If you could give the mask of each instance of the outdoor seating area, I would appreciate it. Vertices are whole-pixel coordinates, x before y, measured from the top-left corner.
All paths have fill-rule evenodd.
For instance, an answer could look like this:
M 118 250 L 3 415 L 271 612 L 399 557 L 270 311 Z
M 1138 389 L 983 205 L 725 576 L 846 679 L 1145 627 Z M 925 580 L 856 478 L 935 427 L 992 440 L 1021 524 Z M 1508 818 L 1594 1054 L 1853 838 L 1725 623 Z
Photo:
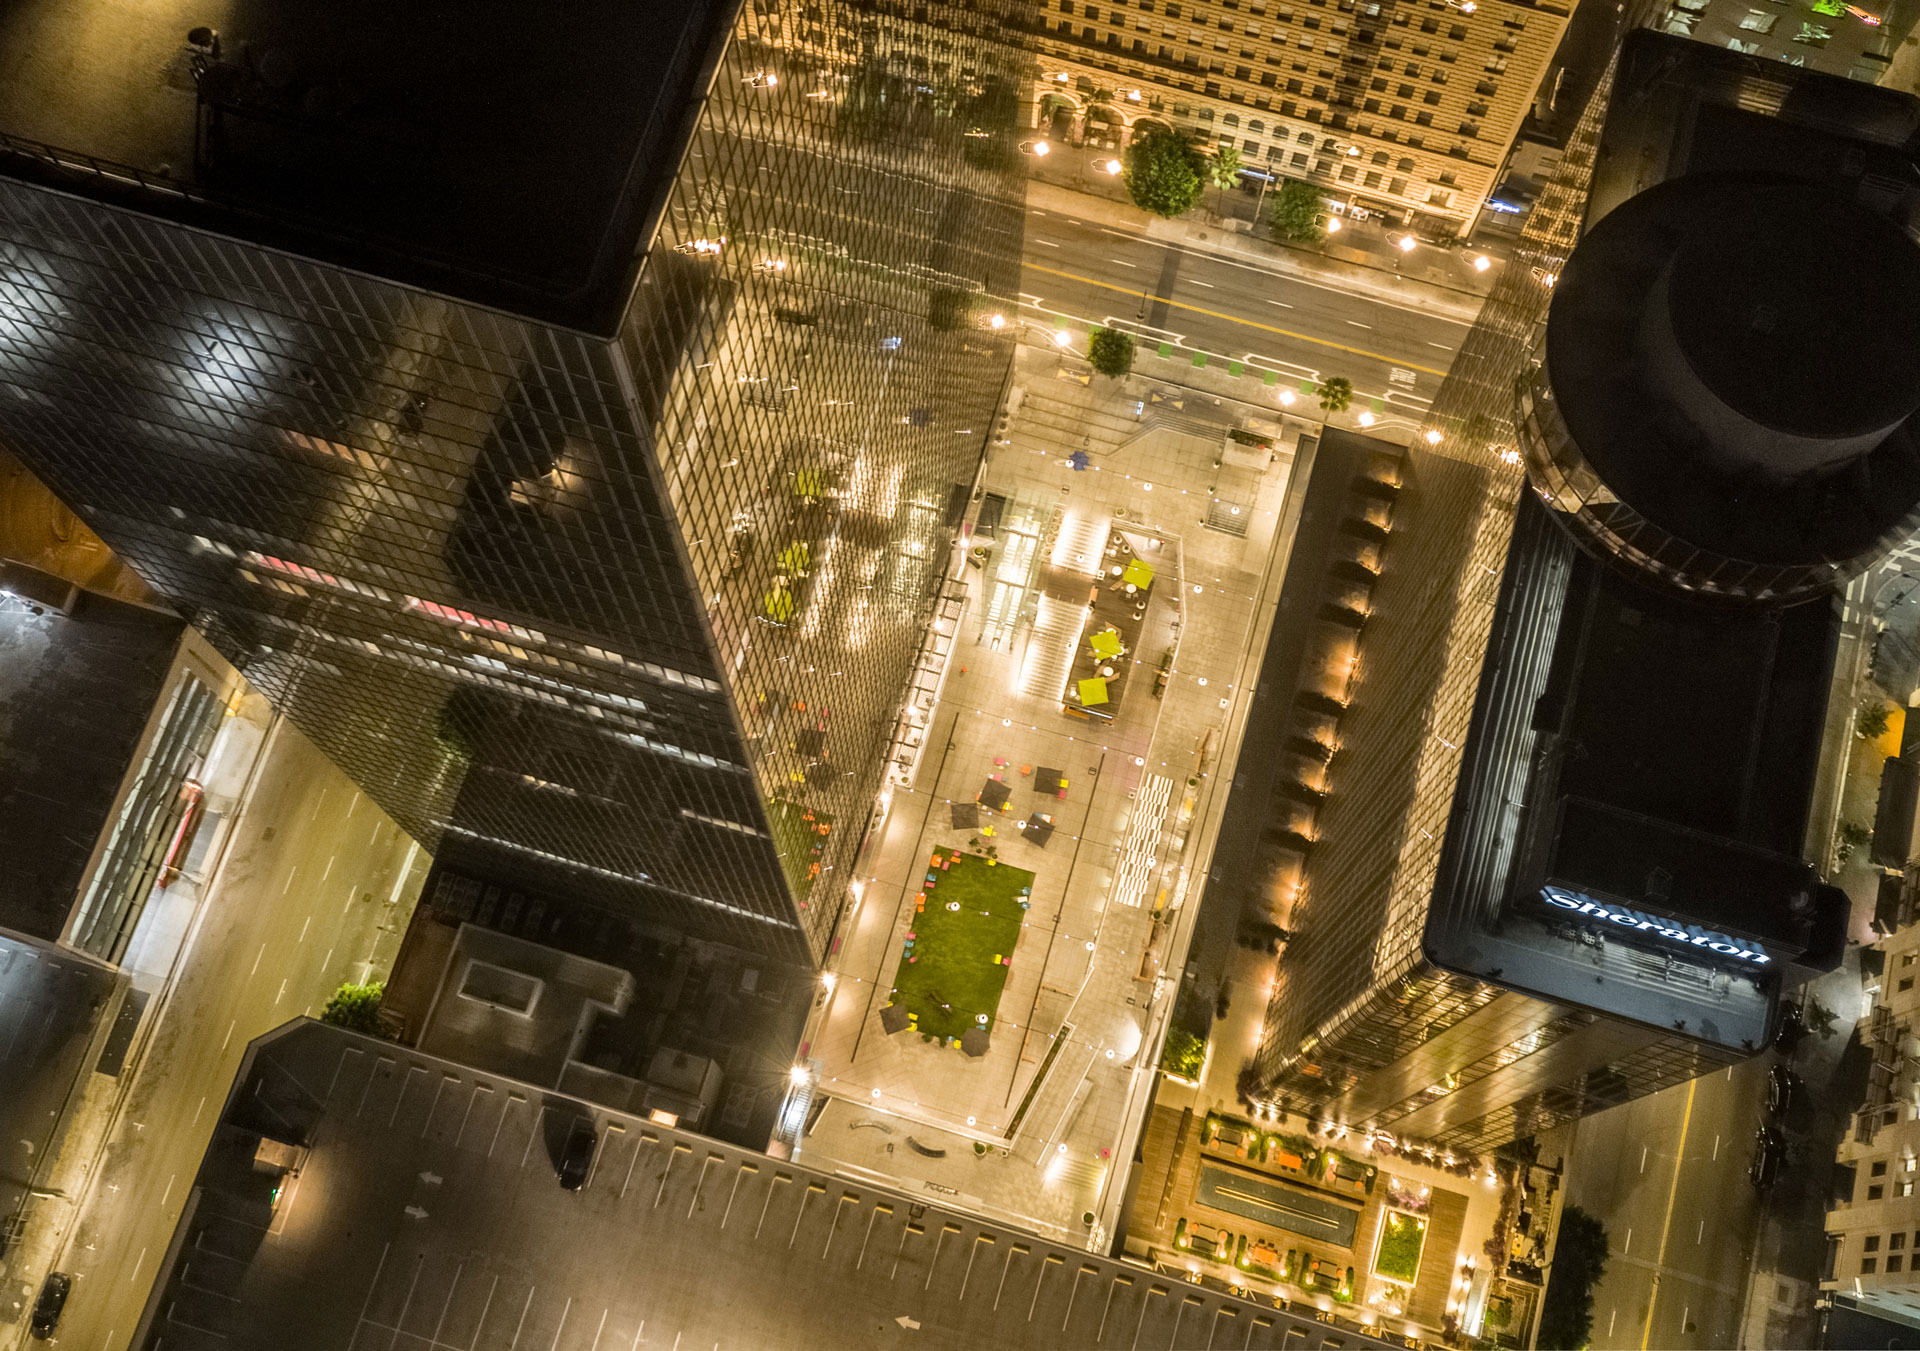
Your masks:
M 882 1025 L 888 1033 L 917 1030 L 925 1041 L 958 1048 L 971 1056 L 984 1054 L 1032 894 L 1035 874 L 990 858 L 953 849 L 936 849 L 930 857 L 914 907 Z
M 1129 686 L 1157 572 L 1156 565 L 1136 553 L 1136 537 L 1116 529 L 1108 535 L 1101 571 L 1088 594 L 1088 618 L 1072 661 L 1063 702 L 1066 712 L 1101 720 L 1112 720 Z M 1158 545 L 1158 540 L 1138 539 L 1141 545 Z

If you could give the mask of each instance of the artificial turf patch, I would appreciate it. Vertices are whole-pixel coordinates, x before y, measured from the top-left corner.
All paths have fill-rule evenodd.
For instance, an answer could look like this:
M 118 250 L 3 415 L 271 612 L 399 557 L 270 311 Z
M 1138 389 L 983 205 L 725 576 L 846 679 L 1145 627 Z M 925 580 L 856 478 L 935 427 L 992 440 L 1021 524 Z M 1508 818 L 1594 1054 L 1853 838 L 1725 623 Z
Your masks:
M 1012 958 L 1025 912 L 1020 905 L 1034 881 L 1033 872 L 957 851 L 939 851 L 936 856 L 953 860 L 946 868 L 930 867 L 935 883 L 924 890 L 924 906 L 909 925 L 915 942 L 896 970 L 892 1000 L 917 1017 L 916 1031 L 939 1037 L 958 1037 L 974 1027 L 991 1027 L 1010 968 L 993 960 L 996 955 Z M 986 1025 L 977 1021 L 980 1014 L 988 1015 Z

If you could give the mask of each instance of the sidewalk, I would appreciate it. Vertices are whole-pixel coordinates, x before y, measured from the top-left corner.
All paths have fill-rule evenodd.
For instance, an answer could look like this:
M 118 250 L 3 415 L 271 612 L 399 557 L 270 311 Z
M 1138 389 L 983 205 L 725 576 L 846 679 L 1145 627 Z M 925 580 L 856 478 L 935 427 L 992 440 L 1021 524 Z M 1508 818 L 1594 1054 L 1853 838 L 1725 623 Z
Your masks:
M 1472 322 L 1503 270 L 1506 243 L 1467 250 L 1446 250 L 1423 242 L 1411 255 L 1401 256 L 1378 225 L 1347 223 L 1337 242 L 1314 249 L 1281 244 L 1253 231 L 1249 219 L 1222 220 L 1211 208 L 1212 193 L 1186 217 L 1169 220 L 1133 207 L 1116 179 L 1097 185 L 1049 167 L 1034 170 L 1028 181 L 1028 208 L 1054 212 L 1137 234 L 1158 243 L 1210 253 L 1278 273 Z M 1469 260 L 1482 252 L 1494 262 L 1485 272 L 1474 271 Z M 1230 205 L 1238 202 L 1237 194 L 1227 194 Z

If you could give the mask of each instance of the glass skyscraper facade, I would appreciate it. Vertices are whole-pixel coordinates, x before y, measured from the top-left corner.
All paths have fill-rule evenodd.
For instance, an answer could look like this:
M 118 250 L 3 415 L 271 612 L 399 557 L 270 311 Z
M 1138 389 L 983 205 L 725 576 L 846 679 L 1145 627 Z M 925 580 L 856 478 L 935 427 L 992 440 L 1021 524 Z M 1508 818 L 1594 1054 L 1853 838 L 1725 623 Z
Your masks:
M 187 116 L 193 171 L 141 163 L 162 151 L 100 127 L 115 90 L 15 91 L 0 116 L 0 436 L 412 835 L 469 871 L 579 895 L 789 959 L 823 952 L 880 783 L 896 714 L 1008 374 L 1011 345 L 984 316 L 1016 288 L 1022 208 L 1012 123 L 1029 73 L 992 12 L 751 3 L 583 26 L 549 55 L 471 18 L 406 20 L 437 30 L 403 35 L 477 55 L 426 78 L 475 84 L 405 95 L 329 77 L 314 52 L 331 40 L 266 7 L 237 7 L 222 47 L 176 52 L 188 91 L 142 117 Z M 531 123 L 495 137 L 487 115 Z

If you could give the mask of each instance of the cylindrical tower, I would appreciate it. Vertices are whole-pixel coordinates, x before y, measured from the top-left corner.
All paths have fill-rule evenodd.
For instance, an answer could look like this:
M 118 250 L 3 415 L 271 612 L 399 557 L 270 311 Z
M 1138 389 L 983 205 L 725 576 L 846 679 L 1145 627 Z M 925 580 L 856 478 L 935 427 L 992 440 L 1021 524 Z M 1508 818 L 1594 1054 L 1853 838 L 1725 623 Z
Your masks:
M 1606 215 L 1583 238 L 1558 281 L 1535 365 L 1519 385 L 1516 425 L 1532 485 L 1576 537 L 1615 561 L 1703 599 L 1776 606 L 1807 599 L 1866 565 L 1920 521 L 1920 248 L 1894 223 L 1827 185 L 1769 176 L 1705 174 L 1674 179 L 1639 194 Z

